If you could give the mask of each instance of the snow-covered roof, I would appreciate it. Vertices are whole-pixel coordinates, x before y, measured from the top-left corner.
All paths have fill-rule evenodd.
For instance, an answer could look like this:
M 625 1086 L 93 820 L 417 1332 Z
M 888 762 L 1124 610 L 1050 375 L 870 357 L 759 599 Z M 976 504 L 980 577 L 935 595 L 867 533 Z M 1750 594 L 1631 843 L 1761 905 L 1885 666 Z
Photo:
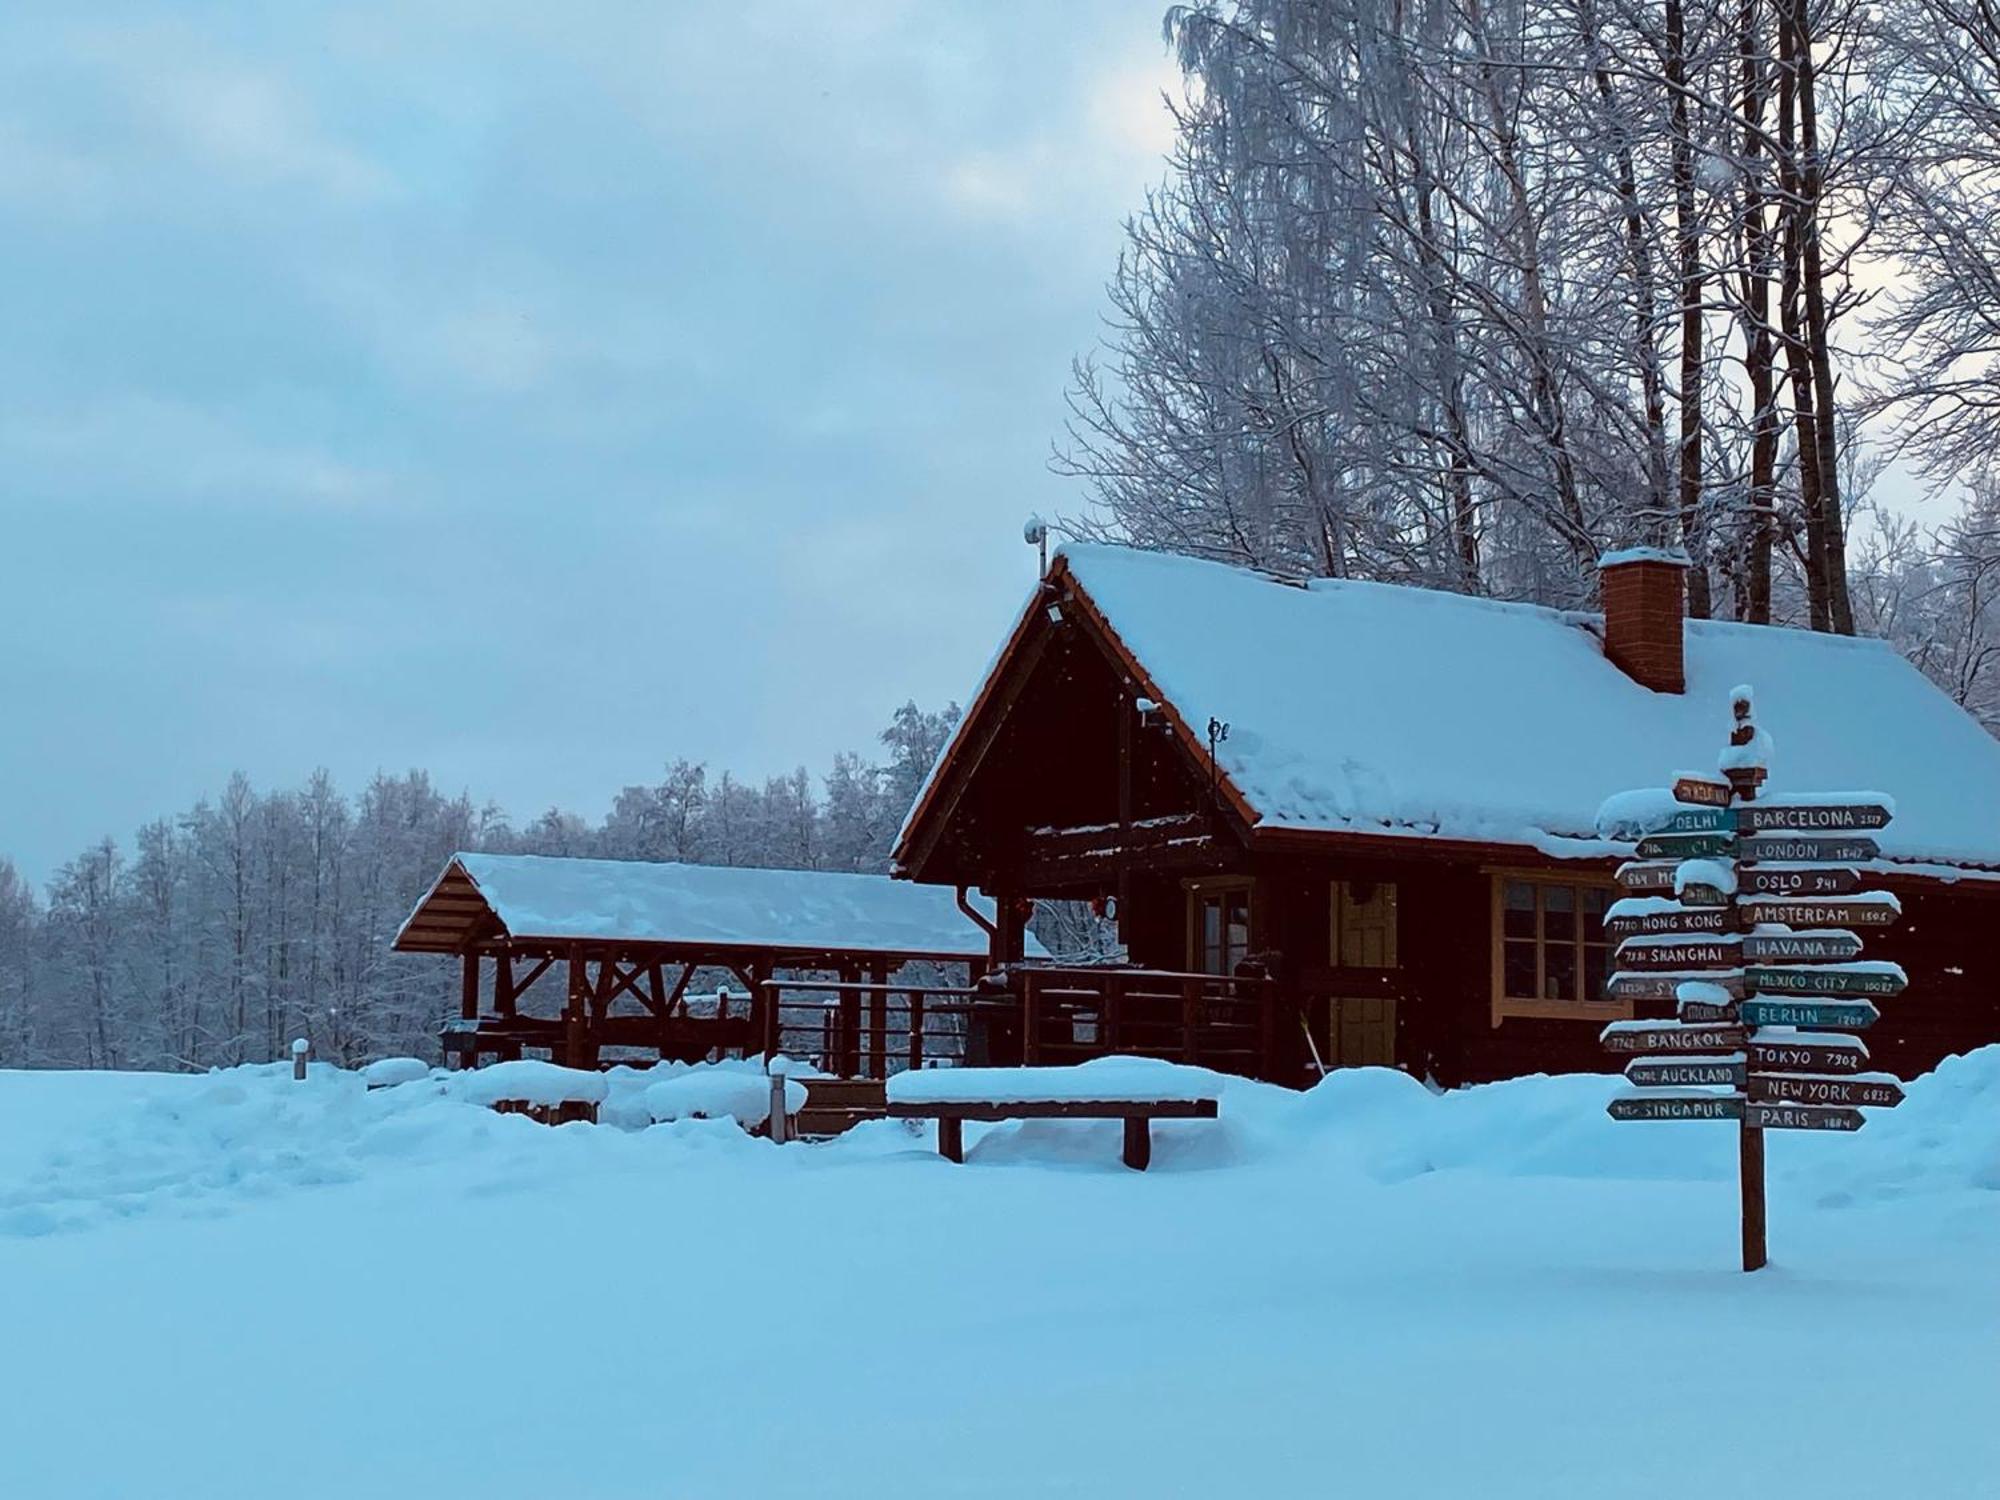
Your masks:
M 1604 552 L 1597 561 L 1600 569 L 1645 562 L 1657 563 L 1689 569 L 1693 563 L 1683 549 L 1652 546 L 1633 546 Z
M 877 875 L 467 852 L 457 854 L 400 931 L 395 946 L 406 951 L 456 951 L 473 919 L 486 909 L 515 940 L 616 940 L 708 948 L 759 948 L 785 953 L 864 953 L 948 959 L 986 957 L 987 935 L 959 909 L 949 889 L 918 886 Z M 990 918 L 991 904 L 971 899 Z
M 1896 797 L 1897 817 L 1877 836 L 1885 858 L 1933 866 L 2000 865 L 2000 744 L 1886 643 L 1783 628 L 1691 620 L 1685 627 L 1685 693 L 1652 693 L 1605 658 L 1601 617 L 1394 585 L 1338 580 L 1292 583 L 1228 564 L 1099 545 L 1068 545 L 1057 563 L 1141 671 L 1139 691 L 1164 701 L 1191 745 L 1202 747 L 1211 715 L 1231 726 L 1216 755 L 1222 775 L 1257 828 L 1426 837 L 1520 846 L 1571 858 L 1629 851 L 1598 839 L 1593 815 L 1610 792 L 1669 783 L 1681 769 L 1713 767 L 1729 733 L 1731 688 L 1751 683 L 1774 750 L 1766 795 L 1874 788 Z

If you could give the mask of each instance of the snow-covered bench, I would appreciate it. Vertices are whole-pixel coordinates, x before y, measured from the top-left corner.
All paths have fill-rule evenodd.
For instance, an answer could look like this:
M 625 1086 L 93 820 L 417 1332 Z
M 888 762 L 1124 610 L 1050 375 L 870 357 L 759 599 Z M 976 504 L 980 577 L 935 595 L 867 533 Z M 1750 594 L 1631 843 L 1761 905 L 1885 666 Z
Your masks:
M 963 1122 L 1038 1118 L 1123 1120 L 1124 1127 L 1123 1161 L 1129 1168 L 1144 1171 L 1151 1159 L 1150 1122 L 1157 1118 L 1217 1118 L 1219 1103 L 1212 1078 L 1148 1059 L 1110 1058 L 1075 1067 L 955 1068 L 904 1072 L 887 1082 L 887 1113 L 890 1117 L 934 1119 L 938 1122 L 938 1152 L 952 1162 L 963 1162 Z
M 509 1060 L 481 1069 L 463 1071 L 452 1075 L 453 1091 L 464 1101 L 503 1113 L 522 1113 L 543 1124 L 557 1125 L 579 1121 L 596 1123 L 599 1106 L 608 1095 L 608 1084 L 601 1073 L 568 1068 L 537 1060 Z

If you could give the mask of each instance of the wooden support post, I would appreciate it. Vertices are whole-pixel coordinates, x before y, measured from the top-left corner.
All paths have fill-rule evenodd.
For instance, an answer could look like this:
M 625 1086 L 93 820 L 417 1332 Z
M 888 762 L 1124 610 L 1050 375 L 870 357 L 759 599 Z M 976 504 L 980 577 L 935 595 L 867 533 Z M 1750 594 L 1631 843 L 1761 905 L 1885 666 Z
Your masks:
M 568 965 L 568 985 L 564 1015 L 565 1024 L 563 1066 L 584 1067 L 583 1057 L 586 1049 L 587 1019 L 591 990 L 587 966 L 580 947 L 573 945 L 570 950 Z
M 753 1027 L 761 1036 L 766 1066 L 779 1054 L 781 1035 L 779 1006 L 782 995 L 769 984 L 771 976 L 769 968 L 760 963 L 752 966 L 752 1005 Z
M 1132 826 L 1134 807 L 1134 743 L 1137 708 L 1135 699 L 1129 689 L 1120 693 L 1117 761 L 1117 796 L 1119 831 L 1119 853 L 1116 878 L 1116 932 L 1120 942 L 1128 941 L 1128 912 L 1130 908 Z
M 1143 1171 L 1148 1168 L 1151 1156 L 1150 1125 L 1149 1118 L 1143 1115 L 1132 1115 L 1123 1120 L 1124 1133 L 1123 1160 L 1125 1165 L 1134 1170 Z
M 1289 998 L 1281 994 L 1278 981 L 1272 977 L 1256 982 L 1258 1025 L 1258 1054 L 1251 1076 L 1264 1081 L 1281 1082 L 1275 1075 L 1278 1028 L 1277 1013 L 1280 1001 Z M 1310 1026 L 1301 1007 L 1299 1013 L 1309 1050 L 1317 1063 L 1317 1047 L 1313 1040 Z M 1320 1077 L 1325 1075 L 1324 1065 L 1319 1068 Z
M 495 1014 L 502 1017 L 513 1017 L 516 1013 L 516 995 L 515 978 L 511 954 L 503 951 L 496 958 L 494 989 Z
M 1183 1061 L 1191 1065 L 1198 1062 L 1198 1027 L 1201 999 L 1202 979 L 1191 977 L 1183 981 L 1182 1011 Z
M 1739 1127 L 1739 1171 L 1741 1187 L 1742 1237 L 1742 1269 L 1748 1273 L 1762 1268 L 1767 1264 L 1764 1130 L 1742 1123 Z
M 1739 1175 L 1741 1208 L 1742 1270 L 1748 1274 L 1767 1265 L 1767 1209 L 1764 1130 L 1739 1123 Z M 1744 803 L 1754 802 L 1763 773 L 1761 769 L 1746 768 L 1727 771 L 1734 801 Z M 1750 744 L 1754 734 L 1747 701 L 1740 701 L 1734 706 L 1738 723 L 1731 736 L 1732 745 Z M 1743 931 L 1741 907 L 1732 903 L 1729 924 L 1732 930 Z
M 940 1154 L 950 1161 L 956 1163 L 963 1163 L 963 1121 L 955 1117 L 947 1117 L 938 1119 L 938 1147 Z
M 1011 891 L 1002 890 L 992 893 L 995 909 L 994 931 L 989 943 L 989 961 L 994 965 L 1020 964 L 1025 954 L 1026 920 L 1022 908 L 1025 904 Z
M 924 1015 L 925 993 L 922 989 L 912 989 L 906 994 L 909 1032 L 907 1041 L 908 1055 L 908 1066 L 912 1071 L 923 1067 L 924 1048 Z
M 477 953 L 468 950 L 462 956 L 461 995 L 461 1019 L 465 1021 L 476 1021 L 480 1013 L 480 965 Z
M 871 965 L 867 972 L 871 987 L 868 999 L 869 1025 L 868 1052 L 868 1077 L 875 1079 L 886 1079 L 888 1075 L 887 1026 L 888 994 L 886 988 L 889 973 L 885 965 Z
M 861 1077 L 861 998 L 858 990 L 846 987 L 858 984 L 860 976 L 858 966 L 850 962 L 840 966 L 840 978 L 844 986 L 838 993 L 838 1001 L 840 1054 L 835 1072 L 846 1078 Z
M 1021 1062 L 1023 1066 L 1034 1066 L 1039 1060 L 1040 1026 L 1040 997 L 1037 992 L 1038 970 L 1025 969 L 1018 972 L 1021 998 Z
M 1098 1041 L 1101 1052 L 1114 1055 L 1119 1049 L 1125 980 L 1123 975 L 1111 970 L 1103 978 L 1103 992 L 1098 1023 Z

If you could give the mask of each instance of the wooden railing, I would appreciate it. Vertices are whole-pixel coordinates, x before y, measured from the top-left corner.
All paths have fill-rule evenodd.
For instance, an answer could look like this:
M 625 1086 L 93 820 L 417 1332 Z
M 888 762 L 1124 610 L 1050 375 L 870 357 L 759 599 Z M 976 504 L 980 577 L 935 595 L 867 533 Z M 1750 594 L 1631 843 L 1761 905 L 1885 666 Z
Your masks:
M 1067 1063 L 1110 1054 L 1151 1056 L 1243 1074 L 1259 1074 L 1271 1052 L 1277 998 L 1272 980 L 1124 968 L 1030 967 L 1013 971 L 1020 999 L 1019 1060 L 1027 1065 Z
M 820 980 L 797 981 L 773 979 L 764 983 L 765 1056 L 783 1054 L 843 1078 L 883 1079 L 906 1069 L 965 1062 L 968 1022 L 975 991 L 969 988 Z
M 765 1055 L 785 1054 L 841 1078 L 884 1079 L 905 1069 L 957 1065 L 1063 1065 L 1112 1054 L 1143 1055 L 1260 1077 L 1272 1053 L 1278 999 L 1273 981 L 1143 969 L 1023 965 L 1009 971 L 1005 987 L 966 988 L 849 982 L 769 980 L 764 986 Z

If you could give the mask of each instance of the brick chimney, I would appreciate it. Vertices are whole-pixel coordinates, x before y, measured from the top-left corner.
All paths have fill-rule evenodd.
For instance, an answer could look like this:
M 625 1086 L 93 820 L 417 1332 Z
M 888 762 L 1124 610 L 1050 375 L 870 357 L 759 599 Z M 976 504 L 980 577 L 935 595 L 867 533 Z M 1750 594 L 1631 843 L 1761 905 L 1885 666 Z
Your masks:
M 1601 598 L 1604 612 L 1604 646 L 1607 657 L 1638 683 L 1656 692 L 1684 692 L 1683 632 L 1685 575 L 1690 560 L 1681 551 L 1640 546 L 1607 553 L 1599 561 Z

